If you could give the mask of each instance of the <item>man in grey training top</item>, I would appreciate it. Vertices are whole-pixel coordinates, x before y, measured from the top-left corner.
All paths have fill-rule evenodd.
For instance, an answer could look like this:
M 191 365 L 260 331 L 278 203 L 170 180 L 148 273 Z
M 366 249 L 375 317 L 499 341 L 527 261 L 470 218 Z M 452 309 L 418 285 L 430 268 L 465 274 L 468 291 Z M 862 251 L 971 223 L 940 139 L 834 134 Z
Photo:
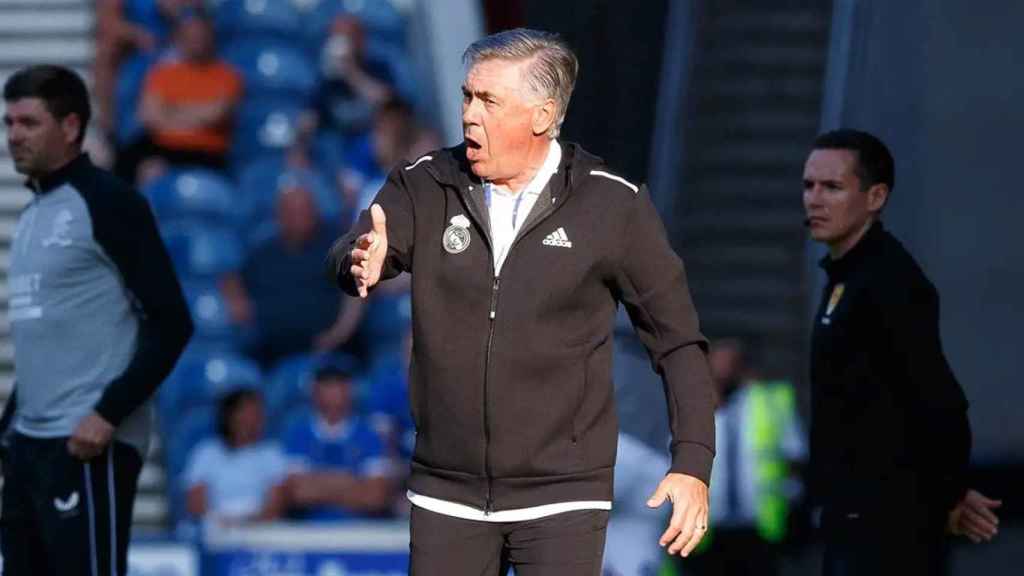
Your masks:
M 107 172 L 94 166 L 81 148 L 90 113 L 88 94 L 82 79 L 66 68 L 42 65 L 22 69 L 8 79 L 3 89 L 8 146 L 17 171 L 26 176 L 34 197 L 20 215 L 13 242 L 9 271 L 9 322 L 14 345 L 15 386 L 0 423 L 3 438 L 2 551 L 5 576 L 126 574 L 132 505 L 150 431 L 149 397 L 171 370 L 191 334 L 192 326 L 181 290 L 146 200 Z

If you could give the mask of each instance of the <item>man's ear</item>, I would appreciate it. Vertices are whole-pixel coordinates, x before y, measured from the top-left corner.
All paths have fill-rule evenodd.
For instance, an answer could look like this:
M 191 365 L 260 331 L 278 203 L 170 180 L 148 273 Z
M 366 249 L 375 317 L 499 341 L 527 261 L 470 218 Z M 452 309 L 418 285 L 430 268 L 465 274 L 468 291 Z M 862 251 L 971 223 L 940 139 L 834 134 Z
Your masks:
M 556 111 L 557 107 L 553 99 L 549 99 L 534 108 L 532 119 L 532 132 L 538 136 L 548 132 L 556 120 Z
M 867 190 L 868 198 L 868 210 L 875 213 L 880 213 L 884 207 L 889 197 L 889 185 L 882 183 L 874 184 Z
M 60 120 L 60 126 L 63 137 L 65 143 L 70 145 L 76 143 L 79 137 L 79 134 L 84 128 L 78 115 L 74 113 L 70 113 Z

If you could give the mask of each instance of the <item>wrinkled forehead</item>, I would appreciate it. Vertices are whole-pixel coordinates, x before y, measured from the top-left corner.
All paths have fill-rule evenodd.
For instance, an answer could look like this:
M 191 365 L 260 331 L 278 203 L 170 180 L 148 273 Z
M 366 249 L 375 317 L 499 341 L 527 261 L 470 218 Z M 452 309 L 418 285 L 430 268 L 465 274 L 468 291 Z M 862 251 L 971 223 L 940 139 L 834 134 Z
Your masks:
M 526 74 L 530 61 L 529 59 L 513 60 L 498 58 L 490 58 L 473 63 L 466 71 L 465 82 L 465 87 L 472 91 L 502 92 L 509 93 L 520 92 L 525 93 L 530 89 L 526 79 Z

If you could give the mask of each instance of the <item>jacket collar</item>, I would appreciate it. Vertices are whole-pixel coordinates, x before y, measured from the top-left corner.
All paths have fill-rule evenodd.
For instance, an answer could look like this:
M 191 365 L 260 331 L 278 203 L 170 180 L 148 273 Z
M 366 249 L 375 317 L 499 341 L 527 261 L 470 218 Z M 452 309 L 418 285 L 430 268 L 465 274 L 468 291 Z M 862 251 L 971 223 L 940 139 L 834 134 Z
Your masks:
M 859 241 L 844 255 L 838 259 L 833 259 L 830 255 L 826 255 L 819 263 L 820 267 L 824 269 L 830 278 L 841 278 L 846 276 L 851 270 L 855 269 L 870 256 L 888 233 L 885 229 L 881 221 L 876 221 Z
M 25 181 L 25 186 L 30 189 L 33 193 L 42 194 L 51 191 L 67 182 L 75 175 L 87 168 L 93 166 L 87 154 L 83 152 L 73 159 L 58 169 L 38 179 L 29 179 Z
M 605 164 L 601 159 L 583 150 L 578 144 L 567 142 L 560 142 L 562 153 L 557 172 L 551 179 L 549 184 L 552 188 L 552 192 L 556 197 L 571 194 L 574 181 L 582 179 L 590 170 L 599 169 Z M 453 186 L 468 191 L 471 185 L 475 191 L 479 189 L 482 199 L 482 182 L 471 170 L 465 152 L 465 143 L 442 150 L 433 161 L 427 165 L 432 175 L 440 184 Z

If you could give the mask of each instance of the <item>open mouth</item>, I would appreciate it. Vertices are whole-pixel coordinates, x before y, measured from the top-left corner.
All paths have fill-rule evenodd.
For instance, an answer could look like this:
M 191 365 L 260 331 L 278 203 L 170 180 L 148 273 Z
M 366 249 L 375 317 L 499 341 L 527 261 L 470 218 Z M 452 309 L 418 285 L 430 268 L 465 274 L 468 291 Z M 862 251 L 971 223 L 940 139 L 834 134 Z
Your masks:
M 469 135 L 465 135 L 464 138 L 467 148 L 475 150 L 478 150 L 482 148 L 481 144 L 476 140 Z

